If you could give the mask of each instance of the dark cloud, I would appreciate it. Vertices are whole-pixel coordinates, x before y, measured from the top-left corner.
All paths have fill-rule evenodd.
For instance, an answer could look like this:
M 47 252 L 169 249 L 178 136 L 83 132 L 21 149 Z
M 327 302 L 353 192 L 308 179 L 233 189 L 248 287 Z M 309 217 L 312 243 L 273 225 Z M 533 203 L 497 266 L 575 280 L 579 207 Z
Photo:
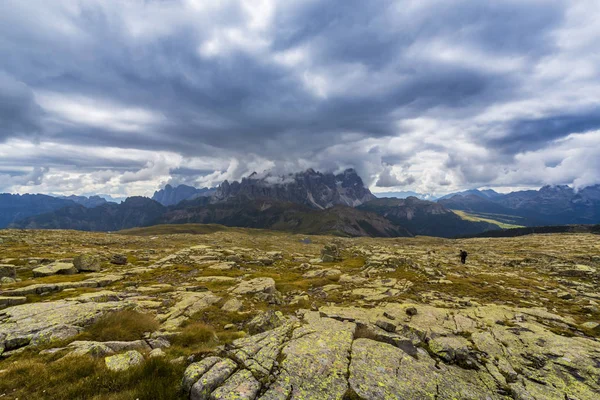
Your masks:
M 203 185 L 214 184 L 225 178 L 234 179 L 250 171 L 274 168 L 284 171 L 310 167 L 333 170 L 351 166 L 360 170 L 365 181 L 380 187 L 408 186 L 421 190 L 450 190 L 460 185 L 493 184 L 510 176 L 518 183 L 519 153 L 546 151 L 571 134 L 594 131 L 600 127 L 597 96 L 598 82 L 594 32 L 578 19 L 600 13 L 598 6 L 590 0 L 583 9 L 566 0 L 484 2 L 476 0 L 443 1 L 417 0 L 255 1 L 230 0 L 218 2 L 185 0 L 132 2 L 91 0 L 81 1 L 8 0 L 0 16 L 0 57 L 3 61 L 0 73 L 0 142 L 37 139 L 41 145 L 33 152 L 20 143 L 10 145 L 0 166 L 25 168 L 50 167 L 49 177 L 55 172 L 72 183 L 76 173 L 95 174 L 80 179 L 83 190 L 93 190 L 93 183 L 124 185 L 138 192 L 168 181 Z M 565 155 L 554 152 L 541 164 L 562 168 Z M 599 170 L 581 170 L 581 175 L 598 176 Z M 556 179 L 572 179 L 571 175 L 556 175 Z
M 28 86 L 0 70 L 0 141 L 10 137 L 37 134 L 41 128 L 41 119 L 43 115 L 43 111 L 36 103 L 32 92 Z

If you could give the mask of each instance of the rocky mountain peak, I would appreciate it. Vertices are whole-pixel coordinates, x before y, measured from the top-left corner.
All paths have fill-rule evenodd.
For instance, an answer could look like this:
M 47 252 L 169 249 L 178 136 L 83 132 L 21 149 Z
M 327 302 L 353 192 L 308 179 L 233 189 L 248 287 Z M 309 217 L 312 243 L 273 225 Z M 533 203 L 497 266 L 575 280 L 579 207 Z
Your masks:
M 175 205 L 185 200 L 190 200 L 202 196 L 210 196 L 214 191 L 214 189 L 204 188 L 200 189 L 187 185 L 182 184 L 176 187 L 175 187 L 167 183 L 164 188 L 155 192 L 152 199 L 160 203 L 165 206 Z

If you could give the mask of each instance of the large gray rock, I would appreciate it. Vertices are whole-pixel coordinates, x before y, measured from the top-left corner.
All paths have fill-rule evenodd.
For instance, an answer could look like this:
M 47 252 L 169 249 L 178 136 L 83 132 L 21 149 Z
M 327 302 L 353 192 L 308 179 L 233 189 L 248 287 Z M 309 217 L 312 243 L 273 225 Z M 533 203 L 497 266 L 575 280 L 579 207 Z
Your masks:
M 107 312 L 116 311 L 129 307 L 130 303 L 125 301 L 100 303 L 80 303 L 60 300 L 56 301 L 41 303 L 24 304 L 0 310 L 0 346 L 4 346 L 7 351 L 17 349 L 32 344 L 50 342 L 54 340 L 62 340 L 75 335 L 84 327 L 92 323 Z
M 73 263 L 76 269 L 80 272 L 99 272 L 101 269 L 101 261 L 99 257 L 93 255 L 87 254 L 83 254 L 74 258 Z
M 34 277 L 43 277 L 55 275 L 72 275 L 77 273 L 78 271 L 72 263 L 57 262 L 49 265 L 36 268 L 32 271 Z
M 246 281 L 240 282 L 234 289 L 233 287 L 232 293 L 240 295 L 250 295 L 260 293 L 268 293 L 270 294 L 275 293 L 276 289 L 275 282 L 272 278 L 266 277 L 262 277 L 260 278 L 256 278 Z

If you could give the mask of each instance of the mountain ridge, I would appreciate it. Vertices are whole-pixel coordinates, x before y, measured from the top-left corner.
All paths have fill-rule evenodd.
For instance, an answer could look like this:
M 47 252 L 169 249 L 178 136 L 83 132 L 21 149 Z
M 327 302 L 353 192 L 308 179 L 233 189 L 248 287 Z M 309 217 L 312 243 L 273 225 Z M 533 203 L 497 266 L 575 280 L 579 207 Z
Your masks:
M 168 184 L 162 189 L 155 191 L 151 199 L 156 201 L 165 206 L 175 205 L 185 200 L 191 200 L 198 197 L 210 196 L 215 192 L 215 188 L 203 188 L 199 189 L 194 187 L 182 184 L 175 187 L 169 184 Z
M 338 205 L 342 205 L 354 207 L 376 198 L 365 185 L 354 169 L 347 169 L 339 174 L 315 172 L 312 168 L 303 172 L 281 176 L 267 175 L 260 177 L 255 173 L 239 181 L 235 181 L 231 183 L 226 180 L 218 187 L 213 197 L 213 202 L 221 202 L 233 197 L 242 195 L 250 199 L 263 198 L 269 198 L 296 203 L 319 209 L 325 209 Z

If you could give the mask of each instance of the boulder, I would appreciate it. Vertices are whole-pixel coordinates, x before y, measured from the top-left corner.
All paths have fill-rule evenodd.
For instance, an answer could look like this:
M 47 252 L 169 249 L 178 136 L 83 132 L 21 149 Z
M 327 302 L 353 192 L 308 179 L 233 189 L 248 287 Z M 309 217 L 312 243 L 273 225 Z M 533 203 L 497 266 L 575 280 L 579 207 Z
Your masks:
M 99 257 L 93 255 L 87 254 L 83 254 L 74 258 L 73 263 L 76 269 L 80 272 L 99 272 L 101 269 L 101 261 Z
M 148 356 L 150 357 L 148 358 L 156 358 L 165 357 L 166 355 L 166 354 L 161 348 L 158 348 L 151 350 Z
M 408 316 L 413 316 L 417 315 L 418 312 L 416 308 L 414 307 L 407 307 L 405 311 Z
M 16 279 L 8 277 L 1 277 L 0 280 L 0 284 L 12 284 L 16 282 Z
M 115 254 L 111 256 L 110 262 L 111 264 L 118 265 L 125 265 L 128 263 L 127 258 L 125 255 L 121 254 Z
M 106 368 L 112 371 L 123 371 L 127 370 L 132 367 L 141 364 L 144 360 L 142 354 L 137 351 L 134 350 L 112 356 L 110 356 L 105 358 Z
M 49 265 L 36 268 L 32 271 L 34 277 L 43 277 L 55 275 L 72 275 L 77 273 L 78 271 L 72 263 L 57 262 Z
M 341 256 L 338 248 L 336 244 L 329 244 L 324 246 L 324 247 L 321 251 L 321 258 L 323 262 L 332 262 L 341 261 Z

